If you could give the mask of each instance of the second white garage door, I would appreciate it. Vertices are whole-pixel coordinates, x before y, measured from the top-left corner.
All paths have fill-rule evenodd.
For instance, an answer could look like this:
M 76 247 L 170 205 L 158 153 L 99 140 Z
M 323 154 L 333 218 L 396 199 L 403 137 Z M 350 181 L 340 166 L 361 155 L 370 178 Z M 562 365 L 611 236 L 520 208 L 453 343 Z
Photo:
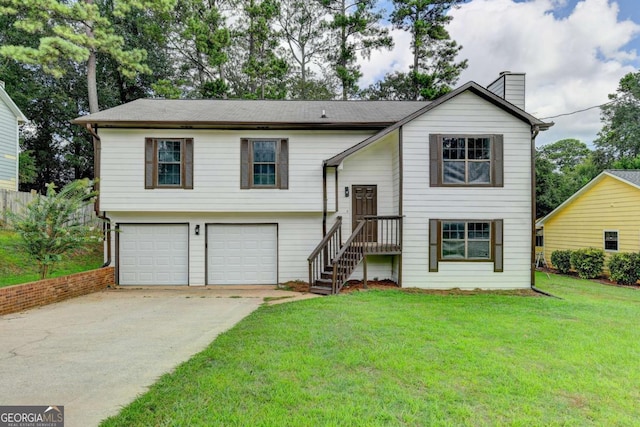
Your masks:
M 214 285 L 269 284 L 277 284 L 277 224 L 209 224 L 207 228 L 207 284 Z

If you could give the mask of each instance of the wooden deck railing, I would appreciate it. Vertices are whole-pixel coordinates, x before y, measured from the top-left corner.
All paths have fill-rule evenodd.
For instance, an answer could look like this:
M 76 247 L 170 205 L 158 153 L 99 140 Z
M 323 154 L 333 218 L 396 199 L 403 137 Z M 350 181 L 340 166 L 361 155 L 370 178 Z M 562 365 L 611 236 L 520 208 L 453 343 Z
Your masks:
M 402 216 L 364 216 L 365 228 L 365 245 L 367 254 L 397 254 L 401 253 L 402 243 Z
M 309 282 L 312 286 L 321 276 L 322 272 L 326 270 L 340 250 L 342 246 L 342 217 L 339 216 L 336 222 L 308 258 L 309 272 Z

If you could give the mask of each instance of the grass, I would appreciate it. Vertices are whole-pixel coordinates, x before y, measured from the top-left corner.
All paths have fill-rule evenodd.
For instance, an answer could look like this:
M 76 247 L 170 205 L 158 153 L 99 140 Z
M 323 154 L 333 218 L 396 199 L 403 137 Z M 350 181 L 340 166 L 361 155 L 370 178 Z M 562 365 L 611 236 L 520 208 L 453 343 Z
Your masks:
M 351 425 L 456 425 L 635 425 L 640 417 L 640 369 L 640 292 L 632 289 L 609 287 L 573 278 L 540 274 L 537 286 L 564 299 L 487 294 L 446 296 L 395 291 L 371 291 L 262 307 L 172 373 L 164 375 L 151 389 L 102 425 L 117 426 L 188 425 L 192 426 Z
M 39 280 L 39 275 L 36 265 L 19 246 L 19 236 L 15 233 L 5 230 L 0 230 L 0 287 L 2 287 Z M 48 277 L 56 277 L 94 269 L 100 267 L 103 263 L 102 244 L 99 243 L 90 245 L 74 252 L 63 257 L 63 261 L 56 265 L 51 273 Z

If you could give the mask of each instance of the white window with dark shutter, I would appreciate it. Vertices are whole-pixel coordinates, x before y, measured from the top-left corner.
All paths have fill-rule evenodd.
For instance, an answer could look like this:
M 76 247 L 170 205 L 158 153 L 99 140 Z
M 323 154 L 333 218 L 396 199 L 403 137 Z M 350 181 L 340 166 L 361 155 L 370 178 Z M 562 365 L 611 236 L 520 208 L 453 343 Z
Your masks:
M 241 139 L 241 189 L 288 189 L 288 139 L 266 139 Z
M 193 138 L 145 138 L 145 189 L 168 188 L 193 189 Z
M 452 187 L 468 186 L 503 187 L 503 135 L 450 135 L 432 134 L 429 141 L 430 147 L 430 187 L 437 187 L 450 186 Z

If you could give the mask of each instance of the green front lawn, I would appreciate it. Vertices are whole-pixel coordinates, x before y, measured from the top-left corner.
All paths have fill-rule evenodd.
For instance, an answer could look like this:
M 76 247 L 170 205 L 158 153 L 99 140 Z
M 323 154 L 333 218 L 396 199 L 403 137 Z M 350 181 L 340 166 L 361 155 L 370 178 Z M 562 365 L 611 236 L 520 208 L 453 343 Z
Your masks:
M 561 276 L 538 274 L 538 287 L 564 299 L 489 294 L 444 296 L 396 291 L 371 291 L 262 307 L 173 372 L 162 377 L 150 390 L 102 425 L 106 426 L 147 426 L 282 425 L 305 426 L 344 425 L 470 425 L 635 425 L 640 418 L 640 291 L 606 286 Z
M 0 287 L 29 282 L 40 279 L 37 267 L 27 254 L 22 251 L 19 246 L 19 241 L 20 237 L 15 233 L 4 230 L 0 230 Z M 49 277 L 57 277 L 98 268 L 103 264 L 102 243 L 89 244 L 87 247 L 64 256 L 63 261 L 56 265 Z

